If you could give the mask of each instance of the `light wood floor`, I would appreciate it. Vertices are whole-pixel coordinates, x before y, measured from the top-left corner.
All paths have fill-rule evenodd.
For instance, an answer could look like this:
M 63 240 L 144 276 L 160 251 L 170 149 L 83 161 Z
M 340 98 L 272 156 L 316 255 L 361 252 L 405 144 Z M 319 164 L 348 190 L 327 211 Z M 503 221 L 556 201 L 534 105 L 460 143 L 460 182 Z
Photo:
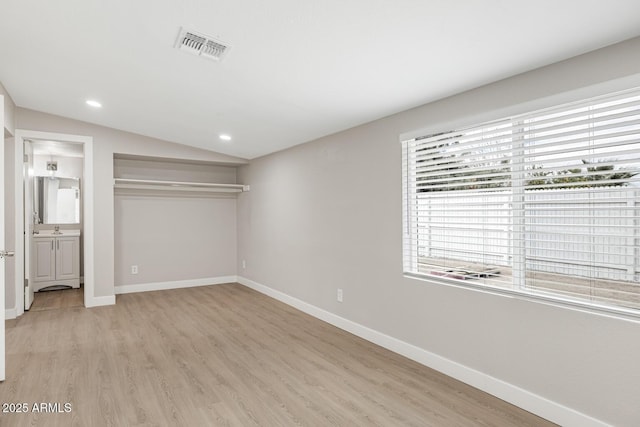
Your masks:
M 34 300 L 29 312 L 66 308 L 79 307 L 84 307 L 83 288 L 79 288 L 77 289 L 65 289 L 61 290 L 36 292 L 34 295 Z
M 320 426 L 542 426 L 551 424 L 527 412 L 329 325 L 238 284 L 196 288 L 122 295 L 117 297 L 117 305 L 90 309 L 78 307 L 31 312 L 7 323 L 6 337 L 7 359 L 7 380 L 0 385 L 0 402 L 25 402 L 30 406 L 40 402 L 72 405 L 69 413 L 0 414 L 0 426 L 284 426 L 295 425 Z

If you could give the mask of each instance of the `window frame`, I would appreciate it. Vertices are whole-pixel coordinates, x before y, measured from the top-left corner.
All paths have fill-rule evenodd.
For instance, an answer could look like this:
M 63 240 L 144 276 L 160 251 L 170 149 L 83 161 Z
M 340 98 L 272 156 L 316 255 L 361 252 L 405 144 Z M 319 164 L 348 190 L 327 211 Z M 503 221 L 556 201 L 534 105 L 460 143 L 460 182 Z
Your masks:
M 639 94 L 640 88 L 633 88 L 619 91 L 608 90 L 600 93 L 577 96 L 568 103 L 562 96 L 555 103 L 546 99 L 546 105 L 541 106 L 535 102 L 520 105 L 511 108 L 516 112 L 510 115 L 506 114 L 500 115 L 490 113 L 478 115 L 479 119 L 458 120 L 457 125 L 431 127 L 427 130 L 417 131 L 400 136 L 402 155 L 402 178 L 403 230 L 402 248 L 403 275 L 407 277 L 440 284 L 505 296 L 514 296 L 524 299 L 583 310 L 590 312 L 613 314 L 617 317 L 622 317 L 640 318 L 640 309 L 604 304 L 598 301 L 587 301 L 564 296 L 558 293 L 541 291 L 532 292 L 523 286 L 514 286 L 507 288 L 498 288 L 468 281 L 464 281 L 417 272 L 417 268 L 407 268 L 407 264 L 417 266 L 417 259 L 407 260 L 408 255 L 405 248 L 408 241 L 419 240 L 412 235 L 412 221 L 416 214 L 411 211 L 417 208 L 411 205 L 409 199 L 411 193 L 417 194 L 417 180 L 411 180 L 412 173 L 409 169 L 416 166 L 409 161 L 410 153 L 410 147 L 408 142 L 419 136 L 439 134 L 444 128 L 449 132 L 472 127 L 478 127 L 504 121 L 513 121 L 523 117 L 531 116 L 545 110 L 565 107 L 570 108 L 572 104 L 580 104 L 609 96 L 618 96 L 627 92 Z M 512 216 L 514 211 L 524 214 L 524 209 L 510 209 Z M 519 221 L 514 227 L 514 233 L 522 232 L 518 228 Z M 516 187 L 524 193 L 524 186 L 520 185 Z M 519 240 L 523 245 L 526 239 L 523 237 Z M 417 251 L 409 256 L 417 258 Z M 523 275 L 527 272 L 526 267 L 522 271 Z M 640 139 L 640 130 L 636 133 Z M 520 179 L 525 179 L 523 173 Z M 517 244 L 513 250 L 517 250 Z

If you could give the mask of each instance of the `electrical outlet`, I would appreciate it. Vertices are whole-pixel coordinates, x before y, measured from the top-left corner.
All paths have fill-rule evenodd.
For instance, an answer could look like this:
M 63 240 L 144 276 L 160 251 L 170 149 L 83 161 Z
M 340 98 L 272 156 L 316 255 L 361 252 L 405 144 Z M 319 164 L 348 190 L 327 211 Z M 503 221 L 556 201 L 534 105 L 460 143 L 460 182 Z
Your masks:
M 245 269 L 246 269 L 246 260 L 242 260 L 242 268 Z
M 337 301 L 342 303 L 343 301 L 343 290 L 339 288 L 338 290 L 337 288 Z
M 131 274 L 136 275 L 134 274 L 138 274 L 138 266 L 136 265 L 132 265 L 131 268 Z

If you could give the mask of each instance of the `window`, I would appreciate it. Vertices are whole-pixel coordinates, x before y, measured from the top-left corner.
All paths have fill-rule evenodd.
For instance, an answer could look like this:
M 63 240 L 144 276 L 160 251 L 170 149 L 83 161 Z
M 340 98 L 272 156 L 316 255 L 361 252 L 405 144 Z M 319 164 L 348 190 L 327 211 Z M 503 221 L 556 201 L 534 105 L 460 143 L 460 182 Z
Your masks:
M 634 90 L 461 129 L 433 134 L 403 142 L 404 274 L 442 280 L 457 284 L 523 294 L 575 304 L 640 315 L 640 90 Z

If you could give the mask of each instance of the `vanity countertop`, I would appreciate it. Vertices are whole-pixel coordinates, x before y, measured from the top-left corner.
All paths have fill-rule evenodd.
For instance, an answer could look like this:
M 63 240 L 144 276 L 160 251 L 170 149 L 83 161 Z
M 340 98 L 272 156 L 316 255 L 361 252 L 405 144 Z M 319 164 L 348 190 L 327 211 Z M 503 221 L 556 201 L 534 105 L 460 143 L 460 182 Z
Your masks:
M 34 238 L 57 237 L 71 237 L 80 236 L 81 233 L 80 230 L 68 230 L 60 230 L 57 232 L 53 230 L 40 230 L 39 232 L 32 235 Z

